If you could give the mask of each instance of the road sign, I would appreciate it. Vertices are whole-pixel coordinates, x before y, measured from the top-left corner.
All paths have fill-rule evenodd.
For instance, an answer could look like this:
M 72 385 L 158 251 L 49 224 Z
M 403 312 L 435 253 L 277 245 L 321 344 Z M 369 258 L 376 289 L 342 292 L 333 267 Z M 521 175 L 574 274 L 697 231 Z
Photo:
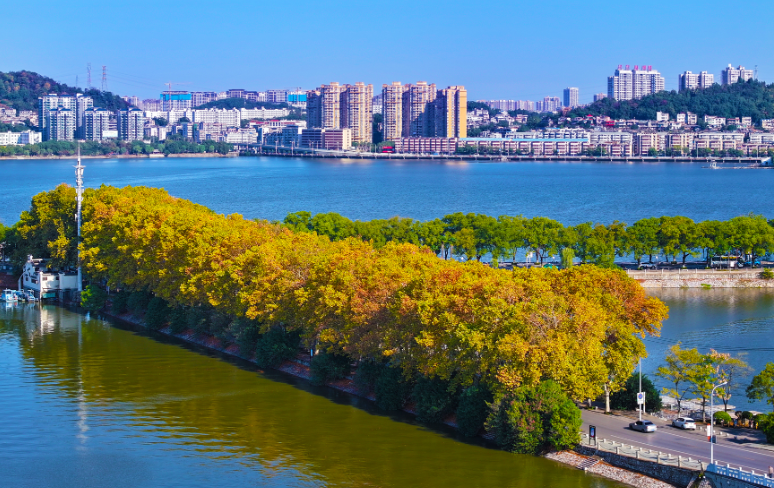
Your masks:
M 638 392 L 637 395 L 637 404 L 640 405 L 644 405 L 645 403 L 645 392 Z

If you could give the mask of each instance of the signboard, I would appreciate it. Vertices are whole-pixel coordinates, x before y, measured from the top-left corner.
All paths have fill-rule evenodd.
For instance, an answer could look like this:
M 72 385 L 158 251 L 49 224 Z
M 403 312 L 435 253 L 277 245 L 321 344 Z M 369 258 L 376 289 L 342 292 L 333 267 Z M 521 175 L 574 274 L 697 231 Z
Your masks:
M 638 392 L 637 395 L 637 404 L 640 405 L 644 405 L 645 403 L 645 392 Z
M 595 439 L 596 437 L 596 427 L 593 425 L 589 425 L 589 436 L 591 439 Z

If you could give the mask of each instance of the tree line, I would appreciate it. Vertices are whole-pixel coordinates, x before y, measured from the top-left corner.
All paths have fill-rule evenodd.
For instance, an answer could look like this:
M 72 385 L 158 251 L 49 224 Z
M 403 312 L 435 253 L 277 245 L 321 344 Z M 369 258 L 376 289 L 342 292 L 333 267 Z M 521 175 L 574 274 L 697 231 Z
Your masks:
M 657 333 L 667 313 L 666 306 L 622 272 L 586 265 L 561 271 L 547 269 L 503 271 L 476 262 L 464 263 L 438 259 L 434 251 L 406 242 L 388 242 L 379 247 L 357 238 L 332 239 L 313 232 L 294 232 L 280 224 L 219 215 L 202 206 L 172 197 L 161 189 L 104 187 L 86 192 L 80 252 L 85 272 L 94 285 L 83 299 L 88 305 L 106 287 L 131 292 L 123 304 L 146 312 L 146 323 L 205 329 L 242 346 L 246 355 L 268 357 L 281 350 L 278 341 L 313 353 L 313 368 L 324 381 L 340 376 L 348 364 L 370 365 L 374 374 L 362 381 L 376 389 L 392 391 L 393 405 L 416 390 L 393 391 L 401 385 L 423 384 L 419 396 L 437 399 L 439 388 L 450 398 L 472 397 L 480 408 L 483 388 L 496 406 L 474 417 L 487 424 L 505 448 L 527 452 L 576 442 L 580 416 L 565 402 L 597 397 L 606 390 L 616 390 L 630 374 L 637 357 L 647 355 L 641 337 Z M 61 184 L 56 190 L 34 196 L 30 210 L 23 213 L 14 231 L 20 236 L 19 249 L 43 249 L 62 263 L 72 262 L 76 243 L 74 229 L 61 223 L 71 220 L 74 189 Z M 559 435 L 551 426 L 561 426 Z M 445 409 L 432 407 L 430 413 Z
M 533 253 L 541 264 L 551 256 L 559 256 L 564 267 L 571 265 L 575 259 L 604 267 L 613 267 L 616 257 L 631 256 L 640 264 L 644 259 L 651 262 L 654 256 L 663 255 L 669 259 L 685 263 L 688 257 L 710 257 L 717 254 L 749 254 L 761 256 L 774 251 L 774 226 L 762 216 L 751 215 L 735 217 L 726 221 L 715 220 L 698 222 L 684 216 L 667 216 L 642 219 L 631 225 L 616 221 L 608 225 L 590 222 L 567 226 L 547 217 L 500 216 L 496 218 L 488 215 L 455 213 L 429 221 L 419 221 L 408 218 L 377 219 L 369 221 L 353 221 L 336 213 L 313 214 L 303 211 L 289 214 L 283 221 L 284 226 L 297 232 L 312 232 L 337 241 L 357 236 L 379 248 L 391 242 L 406 243 L 427 247 L 444 259 L 455 258 L 480 261 L 484 256 L 491 256 L 493 261 L 515 260 L 519 253 Z
M 88 156 L 111 155 L 148 155 L 157 151 L 166 155 L 171 154 L 208 153 L 226 154 L 233 150 L 233 144 L 222 142 L 208 141 L 200 143 L 185 140 L 180 136 L 169 136 L 165 141 L 147 143 L 143 141 L 130 141 L 108 140 L 100 142 L 89 141 L 81 143 L 81 154 Z M 77 154 L 78 143 L 67 141 L 46 141 L 41 143 L 19 146 L 0 146 L 0 156 L 73 156 Z

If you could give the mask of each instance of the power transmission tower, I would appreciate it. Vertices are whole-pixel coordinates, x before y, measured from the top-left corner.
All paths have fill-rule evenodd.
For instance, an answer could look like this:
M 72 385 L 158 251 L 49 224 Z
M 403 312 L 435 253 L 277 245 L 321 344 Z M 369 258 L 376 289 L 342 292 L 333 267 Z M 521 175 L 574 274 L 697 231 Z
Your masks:
M 102 67 L 102 80 L 101 91 L 103 91 L 103 92 L 107 91 L 107 78 L 106 67 L 104 64 Z
M 87 88 L 90 89 L 91 89 L 92 85 L 91 78 L 91 63 L 88 63 L 87 66 Z
M 754 78 L 757 82 L 758 78 L 758 65 L 755 65 L 754 74 Z

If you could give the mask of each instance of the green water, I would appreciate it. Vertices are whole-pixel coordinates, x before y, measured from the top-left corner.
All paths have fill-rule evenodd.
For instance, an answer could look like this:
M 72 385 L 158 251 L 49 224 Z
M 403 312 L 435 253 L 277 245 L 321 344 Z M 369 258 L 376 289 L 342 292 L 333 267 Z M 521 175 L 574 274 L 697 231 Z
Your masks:
M 315 389 L 300 381 L 256 368 L 142 331 L 129 330 L 51 306 L 25 305 L 0 308 L 0 406 L 4 414 L 0 427 L 0 486 L 121 487 L 178 486 L 182 487 L 245 486 L 295 487 L 611 487 L 620 485 L 541 458 L 508 454 L 479 443 L 458 439 L 452 431 L 427 428 L 402 415 L 388 416 L 374 409 L 369 403 L 325 388 Z

